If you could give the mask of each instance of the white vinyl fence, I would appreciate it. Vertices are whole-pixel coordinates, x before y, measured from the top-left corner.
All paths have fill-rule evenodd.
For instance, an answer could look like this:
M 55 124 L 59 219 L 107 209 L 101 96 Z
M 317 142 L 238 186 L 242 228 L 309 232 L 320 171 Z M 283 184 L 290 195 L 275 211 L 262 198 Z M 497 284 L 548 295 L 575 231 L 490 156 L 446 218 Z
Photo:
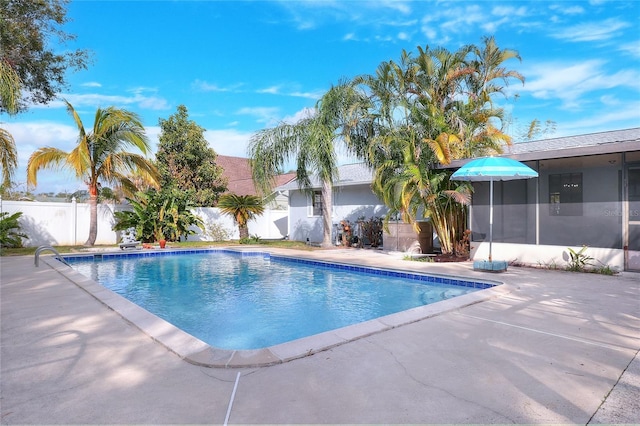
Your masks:
M 9 201 L 0 199 L 0 212 L 7 212 L 11 214 L 18 212 L 23 213 L 19 220 L 22 230 L 29 238 L 23 240 L 23 245 L 33 247 L 43 245 L 81 245 L 87 240 L 89 231 L 90 210 L 88 204 L 73 201 L 69 203 L 26 201 Z M 205 224 L 206 230 L 203 234 L 199 229 L 195 228 L 197 234 L 188 236 L 190 241 L 212 241 L 211 235 L 219 234 L 221 230 L 228 234 L 230 239 L 238 239 L 239 235 L 237 227 L 231 217 L 221 214 L 217 208 L 197 208 L 192 211 L 201 218 Z M 256 235 L 263 239 L 281 239 L 288 235 L 288 212 L 284 210 L 265 210 L 264 214 L 249 223 L 249 235 Z M 104 203 L 98 205 L 98 231 L 96 245 L 107 245 L 116 244 L 120 239 L 119 232 L 113 231 L 114 219 L 114 211 L 128 210 L 130 206 L 126 204 L 108 204 Z

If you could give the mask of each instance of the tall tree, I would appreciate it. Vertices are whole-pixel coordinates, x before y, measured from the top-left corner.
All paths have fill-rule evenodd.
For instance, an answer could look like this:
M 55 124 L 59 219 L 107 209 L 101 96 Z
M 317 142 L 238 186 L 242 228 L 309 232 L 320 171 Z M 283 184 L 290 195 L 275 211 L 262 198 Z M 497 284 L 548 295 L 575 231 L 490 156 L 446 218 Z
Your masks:
M 0 57 L 0 112 L 3 110 L 10 114 L 16 114 L 18 107 L 18 102 L 20 98 L 21 88 L 20 78 L 13 68 L 4 60 Z M 17 152 L 15 142 L 12 135 L 4 129 L 0 128 L 0 167 L 2 170 L 2 180 L 0 183 L 0 192 L 2 192 L 11 185 L 11 181 L 14 172 L 18 164 Z
M 193 202 L 199 206 L 215 206 L 222 193 L 226 191 L 228 185 L 222 174 L 224 170 L 216 164 L 217 153 L 208 144 L 204 136 L 204 129 L 189 118 L 187 108 L 183 105 L 179 105 L 176 113 L 168 118 L 159 120 L 161 131 L 159 138 L 159 146 L 156 155 L 156 162 L 161 178 L 162 187 L 173 186 L 180 190 L 192 193 Z
M 250 138 L 249 155 L 252 160 L 252 175 L 257 187 L 265 194 L 270 192 L 275 182 L 275 176 L 282 173 L 286 164 L 293 159 L 296 163 L 296 177 L 300 188 L 308 191 L 312 190 L 311 176 L 317 175 L 321 182 L 322 204 L 323 236 L 322 246 L 327 247 L 331 246 L 332 214 L 332 185 L 337 176 L 337 161 L 336 144 L 342 140 L 345 131 L 356 126 L 355 122 L 350 121 L 359 116 L 353 111 L 361 106 L 364 102 L 350 84 L 343 82 L 329 89 L 318 102 L 314 111 L 304 118 L 293 124 L 283 123 L 275 127 L 258 131 Z
M 358 143 L 359 150 L 375 171 L 373 188 L 385 201 L 392 211 L 399 211 L 407 221 L 414 221 L 419 213 L 431 218 L 445 253 L 452 252 L 462 230 L 460 224 L 464 216 L 464 203 L 468 202 L 468 185 L 457 182 L 449 182 L 447 174 L 437 169 L 441 165 L 449 164 L 452 160 L 498 152 L 505 143 L 510 143 L 510 138 L 496 126 L 501 124 L 503 111 L 494 102 L 495 95 L 505 95 L 504 88 L 512 79 L 525 80 L 521 75 L 504 67 L 503 62 L 519 57 L 515 51 L 499 49 L 492 38 L 485 38 L 483 46 L 464 46 L 454 52 L 441 48 L 418 47 L 418 55 L 414 57 L 404 50 L 399 62 L 390 61 L 381 63 L 374 75 L 358 76 L 353 83 L 364 86 L 363 90 L 370 94 L 370 106 L 363 120 L 371 122 L 356 129 L 356 140 L 366 139 L 366 144 Z M 362 138 L 362 128 L 371 130 L 369 137 Z
M 257 216 L 261 215 L 264 211 L 264 207 L 259 197 L 252 195 L 247 195 L 225 194 L 220 199 L 218 206 L 223 214 L 231 215 L 238 226 L 240 241 L 249 237 L 248 226 L 248 222 Z
M 102 182 L 116 184 L 133 190 L 134 185 L 129 178 L 134 171 L 140 171 L 157 181 L 158 175 L 155 166 L 143 156 L 149 151 L 149 145 L 144 128 L 137 114 L 113 107 L 96 110 L 93 127 L 88 131 L 74 108 L 69 102 L 65 101 L 69 113 L 73 118 L 79 132 L 77 146 L 69 153 L 53 147 L 46 147 L 36 150 L 29 158 L 27 169 L 27 181 L 29 185 L 37 186 L 37 174 L 40 169 L 65 167 L 73 170 L 78 178 L 84 180 L 88 187 L 90 210 L 90 222 L 89 237 L 84 245 L 94 245 L 97 235 L 97 209 L 99 188 Z M 130 148 L 137 148 L 143 155 L 125 151 Z
M 74 50 L 62 49 L 66 44 L 75 40 L 75 36 L 65 32 L 62 28 L 68 21 L 66 6 L 69 0 L 0 0 L 0 60 L 12 67 L 22 81 L 24 98 L 19 101 L 18 110 L 24 110 L 29 103 L 45 104 L 52 100 L 61 89 L 67 86 L 65 73 L 67 69 L 85 69 L 90 57 L 87 51 L 79 49 Z M 0 112 L 7 110 L 3 103 L 0 107 Z

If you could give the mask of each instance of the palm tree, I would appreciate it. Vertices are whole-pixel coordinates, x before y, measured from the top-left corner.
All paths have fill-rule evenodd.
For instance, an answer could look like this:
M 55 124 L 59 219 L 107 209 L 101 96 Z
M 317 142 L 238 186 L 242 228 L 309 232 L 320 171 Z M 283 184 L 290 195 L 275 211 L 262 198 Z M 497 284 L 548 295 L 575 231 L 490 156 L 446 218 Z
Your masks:
M 8 188 L 11 184 L 13 174 L 18 164 L 17 152 L 15 142 L 11 134 L 4 129 L 0 128 L 0 166 L 2 169 L 2 181 L 0 185 L 3 189 Z
M 0 103 L 2 107 L 6 109 L 9 114 L 14 114 L 17 112 L 18 104 L 21 94 L 21 81 L 19 76 L 13 67 L 4 59 L 0 59 Z
M 88 187 L 90 210 L 90 223 L 89 236 L 85 245 L 94 245 L 97 235 L 97 206 L 99 188 L 102 182 L 119 185 L 131 190 L 135 187 L 129 176 L 137 169 L 157 182 L 158 174 L 154 165 L 142 155 L 128 152 L 124 150 L 130 147 L 139 149 L 145 155 L 150 147 L 142 124 L 137 114 L 113 107 L 96 110 L 93 127 L 88 133 L 77 112 L 69 102 L 65 101 L 69 113 L 73 118 L 79 132 L 78 145 L 69 153 L 53 147 L 46 147 L 36 150 L 29 159 L 27 169 L 27 184 L 37 186 L 37 174 L 39 170 L 47 168 L 67 167 L 75 172 L 77 178 L 84 180 Z
M 518 58 L 517 52 L 498 49 L 493 39 L 484 39 L 484 47 L 464 46 L 455 52 L 440 48 L 418 48 L 418 56 L 414 58 L 404 50 L 398 63 L 391 61 L 380 64 L 375 75 L 358 76 L 353 83 L 365 86 L 365 91 L 371 94 L 369 111 L 363 119 L 372 122 L 367 126 L 359 126 L 372 130 L 365 145 L 364 157 L 374 169 L 373 189 L 393 212 L 401 212 L 405 221 L 414 222 L 418 213 L 430 218 L 442 244 L 443 253 L 452 252 L 460 232 L 465 210 L 464 204 L 469 202 L 470 189 L 467 184 L 449 181 L 447 173 L 437 169 L 441 165 L 449 164 L 452 160 L 501 151 L 502 144 L 510 142 L 510 138 L 493 124 L 502 120 L 502 110 L 494 105 L 493 96 L 504 93 L 504 87 L 496 83 L 500 80 L 507 84 L 512 77 L 523 81 L 521 74 L 505 69 L 502 63 L 510 58 Z
M 4 60 L 0 60 L 0 106 L 6 110 L 9 114 L 16 114 L 21 91 L 21 82 L 19 77 L 15 70 Z M 3 188 L 10 186 L 12 177 L 18 163 L 16 146 L 12 135 L 4 129 L 0 128 L 0 166 L 2 169 L 2 181 L 0 185 Z
M 252 136 L 249 147 L 249 155 L 251 159 L 253 180 L 258 188 L 265 194 L 271 192 L 276 176 L 281 173 L 291 158 L 296 160 L 296 177 L 300 188 L 311 192 L 311 176 L 318 175 L 322 185 L 323 248 L 331 246 L 332 215 L 332 185 L 337 176 L 337 157 L 335 145 L 344 135 L 347 128 L 356 125 L 347 121 L 358 116 L 352 109 L 362 103 L 357 101 L 359 95 L 350 84 L 345 82 L 333 87 L 319 100 L 313 113 L 294 124 L 283 123 L 275 127 L 259 131 Z
M 240 241 L 249 237 L 248 226 L 248 222 L 252 219 L 262 214 L 264 210 L 261 200 L 258 196 L 250 195 L 237 195 L 232 193 L 221 196 L 217 206 L 223 214 L 226 214 L 232 216 L 239 229 L 239 235 Z

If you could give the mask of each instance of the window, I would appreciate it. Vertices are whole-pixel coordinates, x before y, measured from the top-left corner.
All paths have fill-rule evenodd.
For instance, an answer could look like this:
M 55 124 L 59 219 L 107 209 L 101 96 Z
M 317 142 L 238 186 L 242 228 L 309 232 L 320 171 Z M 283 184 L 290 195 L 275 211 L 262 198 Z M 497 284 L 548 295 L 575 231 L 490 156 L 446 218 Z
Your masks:
M 322 216 L 323 206 L 322 194 L 321 191 L 313 191 L 310 202 L 309 209 L 309 216 Z
M 549 201 L 550 215 L 555 216 L 583 216 L 582 205 L 583 200 L 582 191 L 582 173 L 565 173 L 561 174 L 549 174 Z

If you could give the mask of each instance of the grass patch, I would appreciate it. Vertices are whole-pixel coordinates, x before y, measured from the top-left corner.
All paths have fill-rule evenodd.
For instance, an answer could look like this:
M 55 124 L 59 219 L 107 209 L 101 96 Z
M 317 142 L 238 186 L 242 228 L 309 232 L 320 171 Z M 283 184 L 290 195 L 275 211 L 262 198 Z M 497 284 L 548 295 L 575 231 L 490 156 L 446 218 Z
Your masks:
M 222 246 L 226 247 L 231 246 L 240 246 L 239 242 L 235 240 L 233 241 L 223 241 L 219 242 L 203 241 L 169 242 L 167 248 L 200 248 Z M 313 250 L 314 248 L 303 242 L 298 241 L 280 240 L 260 240 L 250 245 L 255 246 L 259 246 L 303 250 Z M 60 254 L 79 253 L 86 252 L 92 249 L 100 249 L 119 250 L 119 246 L 115 244 L 113 245 L 98 245 L 91 247 L 81 245 L 69 246 L 53 246 Z M 34 255 L 37 247 L 24 247 L 20 248 L 0 248 L 0 256 L 17 256 Z

